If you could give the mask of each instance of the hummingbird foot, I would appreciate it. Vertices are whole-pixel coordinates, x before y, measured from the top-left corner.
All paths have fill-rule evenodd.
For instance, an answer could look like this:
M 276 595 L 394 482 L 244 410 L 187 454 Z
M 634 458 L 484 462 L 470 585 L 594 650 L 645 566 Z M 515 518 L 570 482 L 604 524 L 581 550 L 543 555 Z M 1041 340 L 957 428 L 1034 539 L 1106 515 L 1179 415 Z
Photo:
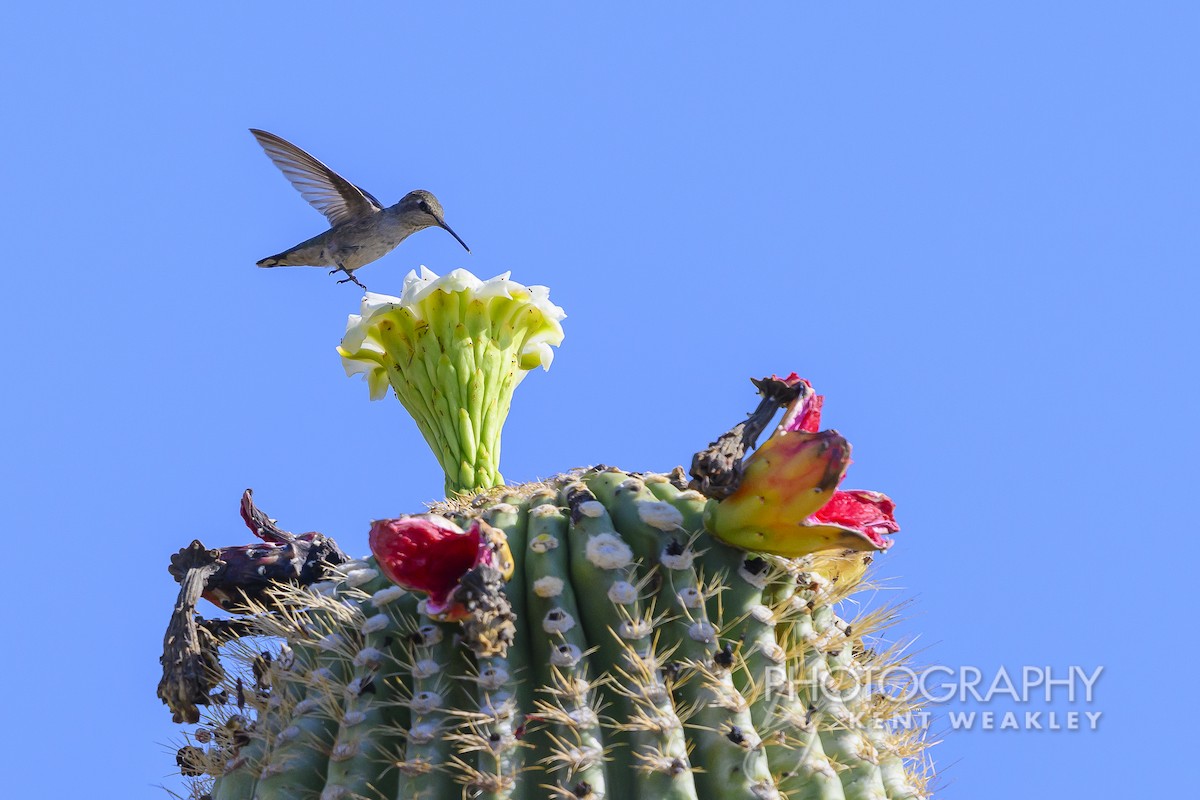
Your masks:
M 367 287 L 351 274 L 347 272 L 347 277 L 343 279 L 337 281 L 338 284 L 344 284 L 342 283 L 352 282 L 361 288 L 363 288 L 365 291 Z
M 329 271 L 329 274 L 334 274 L 338 272 L 345 272 L 346 278 L 337 281 L 338 284 L 352 282 L 361 288 L 366 289 L 365 285 L 361 283 L 358 279 L 353 276 L 352 272 L 342 267 L 338 267 Z

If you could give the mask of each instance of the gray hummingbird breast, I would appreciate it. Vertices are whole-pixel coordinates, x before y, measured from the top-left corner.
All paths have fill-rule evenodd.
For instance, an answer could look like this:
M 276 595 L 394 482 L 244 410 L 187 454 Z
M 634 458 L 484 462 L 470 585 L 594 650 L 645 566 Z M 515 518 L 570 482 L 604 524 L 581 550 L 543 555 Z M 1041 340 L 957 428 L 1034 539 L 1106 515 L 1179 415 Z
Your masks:
M 385 256 L 413 231 L 389 218 L 384 214 L 377 214 L 368 220 L 358 221 L 345 224 L 336 233 L 331 251 L 347 269 L 355 269 Z

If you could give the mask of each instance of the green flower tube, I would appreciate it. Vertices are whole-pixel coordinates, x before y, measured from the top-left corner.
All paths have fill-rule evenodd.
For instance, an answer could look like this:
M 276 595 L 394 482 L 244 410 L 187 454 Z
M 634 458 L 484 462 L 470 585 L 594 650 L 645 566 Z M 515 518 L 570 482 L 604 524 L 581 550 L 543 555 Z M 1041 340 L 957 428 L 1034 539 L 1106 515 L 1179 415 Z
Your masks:
M 525 285 L 509 280 L 509 272 L 485 281 L 460 268 L 440 277 L 423 266 L 420 274 L 409 272 L 400 298 L 369 292 L 364 295 L 360 314 L 350 316 L 339 350 L 347 375 L 364 374 L 373 400 L 385 397 L 389 385 L 414 420 L 445 472 L 447 496 L 487 489 L 504 483 L 499 468 L 502 426 L 508 414 L 514 390 L 528 371 L 538 366 L 548 370 L 553 358 L 553 347 L 562 343 L 564 310 L 550 302 L 547 287 Z

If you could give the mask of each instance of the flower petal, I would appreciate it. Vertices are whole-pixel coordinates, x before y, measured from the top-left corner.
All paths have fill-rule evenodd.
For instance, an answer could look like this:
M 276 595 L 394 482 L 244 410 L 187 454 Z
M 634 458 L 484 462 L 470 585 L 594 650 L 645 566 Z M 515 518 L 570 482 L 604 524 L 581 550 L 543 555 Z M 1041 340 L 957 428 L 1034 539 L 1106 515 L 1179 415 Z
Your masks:
M 791 403 L 777 429 L 780 432 L 800 431 L 812 433 L 818 432 L 820 427 L 821 412 L 824 401 L 824 396 L 815 394 L 809 381 L 800 377 L 794 372 L 785 378 L 780 379 L 774 376 L 778 380 L 785 382 L 790 386 L 799 384 L 803 387 L 798 397 Z
M 857 585 L 865 574 L 874 557 L 870 551 L 850 549 L 837 549 L 814 553 L 811 557 L 811 571 L 821 576 L 832 584 L 840 584 L 844 587 L 851 587 Z

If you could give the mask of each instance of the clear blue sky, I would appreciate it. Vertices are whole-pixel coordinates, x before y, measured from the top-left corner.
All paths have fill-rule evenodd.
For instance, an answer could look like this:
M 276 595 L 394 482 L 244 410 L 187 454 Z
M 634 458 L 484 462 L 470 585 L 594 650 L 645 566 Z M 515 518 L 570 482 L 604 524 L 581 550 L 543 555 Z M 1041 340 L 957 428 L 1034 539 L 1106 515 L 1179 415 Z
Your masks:
M 170 717 L 155 696 L 161 637 L 176 589 L 165 569 L 169 555 L 196 536 L 211 546 L 246 542 L 236 505 L 245 486 L 289 529 L 322 531 L 363 553 L 368 519 L 415 510 L 440 492 L 442 478 L 413 425 L 394 400 L 368 404 L 366 386 L 344 377 L 334 348 L 360 295 L 317 270 L 256 270 L 253 262 L 323 230 L 323 221 L 279 176 L 245 129 L 260 126 L 295 141 L 389 204 L 414 187 L 435 191 L 473 256 L 439 231 L 425 231 L 359 274 L 373 290 L 398 292 L 405 272 L 420 264 L 546 284 L 570 316 L 554 368 L 523 383 L 505 434 L 504 475 L 520 481 L 588 462 L 670 469 L 743 415 L 754 399 L 747 377 L 796 369 L 827 395 L 825 420 L 856 445 L 848 486 L 889 492 L 904 529 L 880 570 L 914 606 L 899 633 L 918 637 L 923 661 L 955 667 L 1104 666 L 1090 707 L 1103 713 L 1098 732 L 941 731 L 942 797 L 1106 796 L 1128 786 L 1141 797 L 1172 793 L 1195 717 L 1193 580 L 1184 574 L 1195 499 L 1200 100 L 1199 13 L 1190 3 L 857 3 L 757 3 L 738 11 L 692 3 L 592 4 L 596 7 L 391 4 L 211 3 L 203 13 L 161 3 L 9 4 L 0 15 L 0 149 L 5 261 L 0 298 L 4 350 L 2 520 L 8 564 L 0 589 L 7 743 L 1 751 L 6 796 L 160 798 L 172 764 Z

